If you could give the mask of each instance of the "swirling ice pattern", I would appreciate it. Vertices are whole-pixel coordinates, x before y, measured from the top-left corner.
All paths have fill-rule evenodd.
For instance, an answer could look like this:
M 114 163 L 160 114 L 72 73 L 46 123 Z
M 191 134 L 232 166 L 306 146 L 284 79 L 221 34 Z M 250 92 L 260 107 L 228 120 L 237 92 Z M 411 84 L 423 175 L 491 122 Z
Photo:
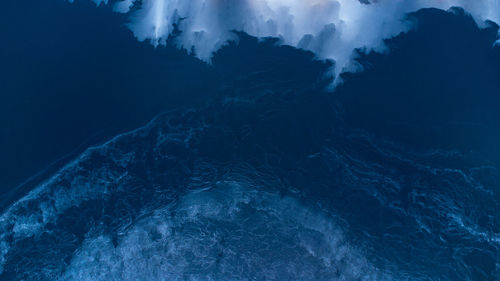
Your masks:
M 250 279 L 284 280 L 456 280 L 456 278 L 494 280 L 499 274 L 498 258 L 499 244 L 495 186 L 500 178 L 495 167 L 486 165 L 466 165 L 461 155 L 452 151 L 408 152 L 397 144 L 363 132 L 326 124 L 316 129 L 299 125 L 300 113 L 288 124 L 273 126 L 290 113 L 282 108 L 269 115 L 272 103 L 230 101 L 230 105 L 161 115 L 143 128 L 121 135 L 102 145 L 90 149 L 2 214 L 0 222 L 1 280 L 243 280 Z M 290 141 L 275 147 L 267 141 L 281 137 Z M 295 144 L 287 134 L 302 131 Z M 310 141 L 309 136 L 320 132 L 328 136 Z M 482 260 L 478 265 L 472 257 Z

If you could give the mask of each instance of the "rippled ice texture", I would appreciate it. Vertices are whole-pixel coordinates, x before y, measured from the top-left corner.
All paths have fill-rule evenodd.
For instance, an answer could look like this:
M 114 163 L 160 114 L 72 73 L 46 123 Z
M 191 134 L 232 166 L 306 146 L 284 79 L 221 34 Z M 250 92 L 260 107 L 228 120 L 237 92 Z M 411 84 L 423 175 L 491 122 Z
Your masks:
M 421 152 L 410 151 L 395 143 L 342 125 L 334 108 L 326 106 L 325 96 L 319 95 L 307 103 L 295 96 L 264 95 L 250 99 L 229 100 L 197 110 L 177 111 L 160 116 L 145 127 L 119 136 L 98 147 L 91 148 L 0 216 L 0 279 L 7 280 L 205 280 L 265 279 L 322 280 L 420 280 L 495 279 L 499 271 L 498 259 L 499 241 L 495 186 L 500 181 L 497 169 L 479 160 L 467 163 L 459 152 L 436 150 Z
M 388 278 L 367 262 L 360 252 L 345 242 L 341 231 L 325 213 L 301 205 L 297 200 L 258 190 L 251 182 L 234 182 L 218 182 L 214 187 L 192 191 L 167 208 L 155 211 L 126 230 L 121 241 L 115 247 L 111 238 L 102 235 L 87 238 L 73 259 L 62 280 L 241 280 L 250 277 L 257 280 L 330 280 L 334 279 L 357 280 L 387 280 Z

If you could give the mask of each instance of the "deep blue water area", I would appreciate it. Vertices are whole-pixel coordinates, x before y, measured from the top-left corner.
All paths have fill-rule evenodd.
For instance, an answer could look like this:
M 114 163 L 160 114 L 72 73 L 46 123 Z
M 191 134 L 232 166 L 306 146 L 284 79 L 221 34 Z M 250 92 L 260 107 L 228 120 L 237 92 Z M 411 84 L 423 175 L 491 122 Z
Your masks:
M 290 48 L 272 48 L 273 42 L 258 44 L 255 39 L 245 38 L 242 48 L 229 48 L 221 52 L 214 60 L 214 65 L 209 65 L 173 47 L 163 47 L 155 48 L 146 42 L 138 43 L 124 25 L 124 19 L 103 6 L 98 8 L 90 1 L 77 1 L 73 5 L 62 1 L 28 1 L 23 5 L 13 2 L 3 4 L 0 19 L 1 33 L 5 43 L 1 45 L 0 88 L 1 98 L 0 119 L 1 125 L 0 151 L 1 159 L 0 190 L 7 193 L 18 187 L 28 189 L 41 178 L 45 177 L 89 146 L 103 141 L 119 133 L 141 126 L 158 114 L 169 109 L 203 103 L 233 87 L 246 88 L 240 83 L 253 83 L 252 87 L 260 88 L 269 87 L 271 74 L 273 84 L 292 82 L 294 86 L 313 83 L 326 70 L 326 66 L 311 62 L 312 54 L 304 54 Z M 53 162 L 52 168 L 24 184 L 25 180 L 45 169 Z M 6 206 L 16 195 L 1 199 L 0 210 Z M 295 63 L 288 62 L 291 55 L 296 59 Z
M 171 46 L 154 48 L 146 42 L 136 42 L 123 25 L 124 19 L 103 7 L 98 8 L 81 0 L 72 5 L 61 1 L 34 1 L 25 7 L 6 2 L 0 16 L 0 31 L 7 43 L 0 46 L 0 133 L 0 190 L 6 195 L 0 202 L 0 280 L 500 280 L 500 149 L 500 48 L 493 45 L 499 27 L 493 24 L 482 30 L 462 11 L 445 12 L 429 9 L 409 15 L 417 28 L 387 41 L 389 53 L 358 53 L 363 72 L 342 74 L 343 83 L 331 92 L 331 80 L 326 74 L 334 62 L 317 61 L 311 53 L 280 45 L 277 39 L 258 40 L 242 33 L 239 41 L 222 48 L 208 65 Z M 26 185 L 20 183 L 40 171 L 40 175 Z
M 0 19 L 2 36 L 1 97 L 1 153 L 2 157 L 0 182 L 4 190 L 12 188 L 53 161 L 79 147 L 77 153 L 97 140 L 103 140 L 123 131 L 140 126 L 163 110 L 195 99 L 194 93 L 200 95 L 214 77 L 206 65 L 182 53 L 165 48 L 156 50 L 148 44 L 136 43 L 131 34 L 124 28 L 122 19 L 114 15 L 106 8 L 97 8 L 91 1 L 77 1 L 74 6 L 62 1 L 27 1 L 23 6 L 16 2 L 3 3 Z M 196 84 L 191 82 L 193 72 L 198 73 Z M 183 96 L 163 93 L 184 91 Z
M 498 144 L 500 140 L 499 122 L 500 118 L 500 84 L 497 79 L 500 75 L 500 46 L 492 47 L 499 27 L 492 22 L 488 28 L 479 29 L 471 18 L 458 8 L 451 13 L 428 9 L 409 15 L 409 19 L 416 19 L 416 27 L 407 34 L 387 41 L 390 50 L 388 55 L 373 54 L 360 56 L 360 60 L 366 70 L 357 74 L 346 74 L 346 82 L 340 91 L 344 97 L 347 118 L 353 126 L 368 128 L 372 131 L 398 139 L 413 146 L 426 147 L 443 147 L 477 151 L 498 164 L 500 160 Z

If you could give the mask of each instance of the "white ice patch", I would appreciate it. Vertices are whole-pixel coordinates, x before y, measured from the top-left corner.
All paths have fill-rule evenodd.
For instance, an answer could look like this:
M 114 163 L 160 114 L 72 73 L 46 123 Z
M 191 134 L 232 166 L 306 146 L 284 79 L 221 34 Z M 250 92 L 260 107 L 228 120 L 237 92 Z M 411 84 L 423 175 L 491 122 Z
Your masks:
M 136 0 L 124 0 L 115 4 L 113 9 L 115 12 L 122 13 L 128 13 L 133 6 L 135 1 Z
M 484 24 L 485 20 L 500 22 L 500 0 L 372 0 L 370 4 L 364 4 L 357 0 L 183 0 L 123 0 L 114 3 L 114 11 L 130 14 L 129 27 L 140 41 L 149 40 L 155 45 L 164 44 L 173 31 L 176 24 L 182 33 L 177 39 L 177 46 L 195 54 L 200 59 L 209 62 L 214 52 L 235 38 L 233 31 L 242 31 L 259 38 L 270 37 L 280 38 L 282 43 L 288 45 L 312 51 L 321 59 L 334 60 L 336 64 L 333 74 L 337 75 L 343 71 L 353 71 L 357 68 L 352 59 L 353 51 L 359 47 L 368 50 L 383 51 L 385 47 L 383 40 L 394 36 L 409 29 L 411 24 L 404 20 L 406 14 L 422 8 L 431 8 L 448 9 L 454 6 L 462 7 L 472 14 L 480 26 Z M 98 3 L 105 2 L 100 0 L 94 0 Z
M 176 204 L 160 210 L 138 222 L 120 237 L 118 243 L 113 243 L 110 237 L 101 234 L 89 237 L 75 255 L 61 280 L 247 280 L 251 278 L 257 280 L 388 280 L 392 277 L 379 270 L 367 261 L 360 250 L 348 243 L 334 218 L 326 213 L 304 205 L 295 199 L 264 191 L 236 182 L 224 182 L 211 189 L 193 191 L 181 198 Z

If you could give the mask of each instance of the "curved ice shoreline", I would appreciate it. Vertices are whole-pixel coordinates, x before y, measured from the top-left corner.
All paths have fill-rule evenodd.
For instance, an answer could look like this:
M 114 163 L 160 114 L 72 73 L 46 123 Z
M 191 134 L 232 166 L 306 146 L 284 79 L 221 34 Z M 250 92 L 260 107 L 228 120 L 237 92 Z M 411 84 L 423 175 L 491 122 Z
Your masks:
M 118 221 L 119 244 L 115 245 L 110 236 L 100 231 L 91 230 L 75 253 L 68 267 L 46 272 L 41 277 L 38 269 L 31 278 L 49 280 L 62 273 L 60 280 L 164 280 L 204 279 L 217 280 L 233 280 L 251 276 L 265 278 L 278 279 L 290 274 L 290 278 L 307 279 L 314 275 L 316 279 L 343 277 L 348 279 L 387 280 L 387 275 L 370 265 L 357 250 L 344 241 L 341 231 L 328 213 L 305 206 L 292 197 L 283 197 L 273 188 L 274 181 L 265 177 L 254 179 L 247 178 L 244 174 L 255 176 L 259 174 L 246 165 L 232 175 L 223 175 L 224 180 L 213 183 L 213 175 L 207 173 L 218 169 L 207 163 L 203 163 L 188 180 L 184 191 L 155 186 L 155 202 L 147 202 L 138 212 L 137 222 L 130 216 L 112 218 Z M 14 204 L 1 218 L 2 235 L 3 259 L 9 252 L 7 240 L 36 239 L 45 232 L 58 232 L 51 226 L 70 209 L 79 207 L 87 201 L 108 200 L 107 196 L 124 192 L 133 197 L 138 195 L 126 186 L 131 180 L 127 171 L 135 157 L 134 152 L 124 153 L 118 148 L 130 138 L 134 139 L 133 146 L 141 146 L 135 142 L 156 130 L 154 151 L 165 145 L 179 145 L 188 147 L 194 132 L 201 131 L 203 126 L 186 128 L 168 125 L 170 118 L 161 121 L 161 116 L 144 127 L 118 136 L 100 146 L 91 148 L 65 167 L 48 181 Z M 107 158 L 100 169 L 92 167 L 90 171 L 82 171 L 82 167 L 100 155 Z M 186 232 L 183 228 L 195 226 L 204 234 L 198 237 L 190 231 Z M 228 255 L 222 262 L 221 254 L 208 256 L 218 249 Z M 275 263 L 270 269 L 259 268 L 269 263 Z M 158 251 L 154 254 L 144 255 L 143 251 Z M 216 267 L 223 266 L 219 271 L 210 272 Z M 70 178 L 70 186 L 62 186 Z M 215 220 L 220 226 L 213 230 Z M 248 262 L 244 267 L 234 267 L 243 263 Z M 220 232 L 228 232 L 222 237 L 218 237 Z M 184 260 L 194 254 L 193 260 Z M 116 165 L 115 169 L 110 169 L 110 165 Z M 83 179 L 81 172 L 88 176 Z M 248 240 L 240 246 L 242 240 Z M 245 225 L 248 220 L 254 221 Z
M 393 280 L 440 278 L 451 281 L 458 276 L 476 278 L 482 273 L 474 271 L 476 266 L 489 278 L 499 273 L 494 257 L 499 248 L 499 233 L 495 231 L 495 183 L 500 178 L 497 169 L 486 164 L 468 166 L 461 160 L 464 156 L 452 151 L 411 152 L 390 141 L 376 138 L 367 132 L 346 128 L 334 120 L 335 110 L 280 97 L 266 96 L 251 100 L 229 101 L 197 110 L 178 111 L 160 116 L 144 127 L 116 137 L 103 145 L 89 149 L 53 177 L 3 213 L 0 219 L 1 278 L 12 280 L 67 280 L 82 278 L 135 280 L 147 275 L 153 280 L 198 278 L 203 275 L 218 279 L 224 274 L 233 273 L 232 279 L 243 279 L 253 276 L 288 276 L 293 279 L 304 279 L 304 274 L 318 273 L 317 280 L 333 276 L 340 279 Z M 331 121 L 311 127 L 296 110 L 295 101 L 306 111 L 309 106 Z M 471 248 L 487 262 L 475 266 L 466 258 Z M 291 118 L 290 123 L 282 123 L 282 117 Z M 457 253 L 450 255 L 447 248 L 454 248 Z M 288 103 L 274 103 L 275 97 Z M 429 260 L 431 254 L 439 263 Z

